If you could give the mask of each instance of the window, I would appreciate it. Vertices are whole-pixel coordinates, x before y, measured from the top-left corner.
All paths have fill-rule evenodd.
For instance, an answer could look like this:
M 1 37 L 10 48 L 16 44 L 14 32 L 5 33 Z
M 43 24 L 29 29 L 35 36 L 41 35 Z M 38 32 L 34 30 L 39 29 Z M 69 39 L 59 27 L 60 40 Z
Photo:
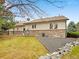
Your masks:
M 36 24 L 33 24 L 32 27 L 33 29 L 36 28 Z
M 53 29 L 53 25 L 54 24 L 50 23 L 50 29 Z
M 45 37 L 45 33 L 42 33 L 42 37 Z
M 59 28 L 58 27 L 58 24 L 55 24 L 54 30 L 55 29 Z
M 25 28 L 23 28 L 23 31 L 25 31 Z

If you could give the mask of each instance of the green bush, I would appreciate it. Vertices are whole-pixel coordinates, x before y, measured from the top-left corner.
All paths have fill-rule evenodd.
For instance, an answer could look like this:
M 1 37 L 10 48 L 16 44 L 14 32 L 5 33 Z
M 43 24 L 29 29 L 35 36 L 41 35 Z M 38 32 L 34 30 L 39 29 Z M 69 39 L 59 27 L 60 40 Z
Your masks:
M 78 38 L 79 38 L 79 32 L 68 32 L 67 35 L 67 37 Z

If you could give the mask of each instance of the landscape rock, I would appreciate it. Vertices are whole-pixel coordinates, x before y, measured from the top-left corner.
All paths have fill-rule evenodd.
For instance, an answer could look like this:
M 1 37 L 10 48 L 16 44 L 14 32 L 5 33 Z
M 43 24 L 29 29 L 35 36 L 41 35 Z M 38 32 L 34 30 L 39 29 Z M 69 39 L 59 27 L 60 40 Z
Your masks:
M 49 56 L 43 56 L 39 57 L 39 59 L 51 59 L 51 57 Z

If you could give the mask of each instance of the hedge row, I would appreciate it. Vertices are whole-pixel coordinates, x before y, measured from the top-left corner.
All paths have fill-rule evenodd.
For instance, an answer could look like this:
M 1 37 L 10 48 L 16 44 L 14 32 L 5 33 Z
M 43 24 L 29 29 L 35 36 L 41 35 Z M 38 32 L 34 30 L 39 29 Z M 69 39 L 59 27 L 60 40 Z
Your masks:
M 79 38 L 79 32 L 69 32 L 68 34 L 67 32 L 67 37 L 75 38 Z

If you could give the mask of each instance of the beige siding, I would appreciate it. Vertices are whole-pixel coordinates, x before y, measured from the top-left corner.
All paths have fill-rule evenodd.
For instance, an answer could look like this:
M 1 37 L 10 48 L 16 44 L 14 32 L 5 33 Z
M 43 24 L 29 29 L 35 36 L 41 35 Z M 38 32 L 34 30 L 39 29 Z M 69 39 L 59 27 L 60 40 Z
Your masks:
M 49 23 L 40 23 L 36 24 L 36 30 L 48 30 L 49 28 Z
M 58 25 L 58 29 L 66 29 L 65 26 L 65 21 L 61 22 L 57 22 Z
M 30 30 L 49 30 L 50 28 L 50 23 L 54 24 L 53 25 L 53 30 L 55 26 L 56 23 L 58 26 L 57 30 L 58 29 L 67 29 L 65 28 L 66 26 L 65 21 L 54 21 L 56 22 L 52 22 L 42 23 L 36 23 L 36 28 L 32 28 L 32 25 L 34 24 L 29 24 L 24 26 L 18 27 L 15 28 L 14 31 L 23 31 L 23 29 L 24 27 L 26 31 L 27 29 Z M 10 29 L 10 31 L 13 31 L 13 29 Z
M 58 22 L 52 22 L 42 23 L 38 23 L 36 24 L 36 28 L 32 28 L 32 25 L 34 24 L 31 24 L 25 25 L 26 31 L 27 29 L 30 30 L 46 30 L 50 29 L 50 23 L 54 24 L 53 25 L 53 30 L 55 26 L 56 23 L 58 26 L 57 30 L 58 29 L 65 29 L 65 21 L 58 21 L 60 22 L 56 21 Z
M 16 31 L 23 31 L 23 28 L 25 27 L 17 27 L 13 30 Z
M 49 28 L 49 23 L 38 23 L 37 25 L 36 23 L 36 28 L 32 28 L 32 25 L 34 24 L 26 25 L 25 24 L 26 31 L 27 29 L 32 30 L 48 30 Z
M 32 30 L 32 24 L 27 24 L 29 25 L 25 25 L 24 28 L 27 30 Z

